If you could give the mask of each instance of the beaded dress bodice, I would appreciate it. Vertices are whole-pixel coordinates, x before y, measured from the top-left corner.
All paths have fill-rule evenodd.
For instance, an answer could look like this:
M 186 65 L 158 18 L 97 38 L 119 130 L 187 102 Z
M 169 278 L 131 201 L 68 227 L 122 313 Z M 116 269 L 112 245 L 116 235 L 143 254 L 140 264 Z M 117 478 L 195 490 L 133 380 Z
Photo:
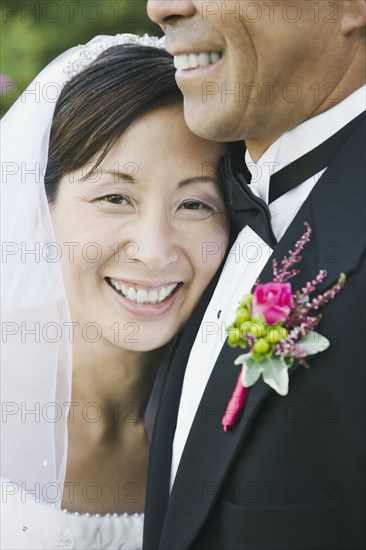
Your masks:
M 8 550 L 23 549 L 42 550 L 141 550 L 144 518 L 143 514 L 112 514 L 100 515 L 72 513 L 43 504 L 27 502 L 23 503 L 18 499 L 10 498 L 6 504 L 2 506 L 2 524 L 7 527 L 2 530 L 1 541 L 1 548 Z

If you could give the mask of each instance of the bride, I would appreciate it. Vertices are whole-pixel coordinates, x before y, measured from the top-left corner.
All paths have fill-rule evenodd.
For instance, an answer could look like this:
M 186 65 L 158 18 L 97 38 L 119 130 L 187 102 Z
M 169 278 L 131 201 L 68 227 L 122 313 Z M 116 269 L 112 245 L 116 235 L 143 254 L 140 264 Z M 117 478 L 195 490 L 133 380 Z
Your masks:
M 63 54 L 42 71 L 2 121 L 2 318 L 3 322 L 1 475 L 2 479 L 2 548 L 107 548 L 140 549 L 151 429 L 167 358 L 177 336 L 222 262 L 229 241 L 229 222 L 218 182 L 218 163 L 228 146 L 206 141 L 193 135 L 184 124 L 181 95 L 175 83 L 172 59 L 156 38 L 119 35 L 112 37 L 103 36 Z

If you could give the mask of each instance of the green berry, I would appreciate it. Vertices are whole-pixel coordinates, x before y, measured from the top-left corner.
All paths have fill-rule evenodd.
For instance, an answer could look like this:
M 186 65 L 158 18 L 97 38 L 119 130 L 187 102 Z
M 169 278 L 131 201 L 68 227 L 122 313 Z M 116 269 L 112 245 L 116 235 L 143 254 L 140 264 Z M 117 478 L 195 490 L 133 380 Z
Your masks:
M 253 346 L 253 349 L 256 353 L 263 354 L 267 353 L 270 348 L 270 346 L 268 342 L 263 338 L 261 338 L 255 342 Z
M 236 322 L 240 327 L 242 324 L 250 319 L 250 315 L 249 310 L 245 307 L 240 307 L 237 311 Z
M 274 344 L 278 343 L 281 339 L 281 335 L 278 329 L 276 328 L 270 328 L 266 338 L 270 344 Z
M 239 345 L 240 337 L 240 332 L 238 328 L 230 328 L 228 331 L 228 335 L 227 342 L 229 346 L 234 348 L 238 346 Z
M 288 331 L 287 329 L 283 327 L 279 327 L 279 329 L 278 329 L 280 333 L 280 339 L 283 340 L 287 339 L 288 335 Z
M 244 296 L 241 303 L 240 308 L 244 308 L 251 309 L 252 301 L 252 294 L 248 294 Z
M 255 337 L 260 338 L 265 335 L 266 329 L 264 323 L 252 320 L 252 321 L 245 323 L 245 332 L 253 334 Z

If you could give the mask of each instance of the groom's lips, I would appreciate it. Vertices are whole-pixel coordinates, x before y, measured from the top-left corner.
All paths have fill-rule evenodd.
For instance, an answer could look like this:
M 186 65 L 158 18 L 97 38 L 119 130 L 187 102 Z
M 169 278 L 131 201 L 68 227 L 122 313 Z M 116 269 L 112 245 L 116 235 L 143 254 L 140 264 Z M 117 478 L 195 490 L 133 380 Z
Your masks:
M 217 61 L 204 66 L 200 66 L 196 68 L 182 69 L 177 68 L 176 73 L 176 79 L 179 85 L 179 81 L 192 81 L 196 80 L 201 81 L 203 80 L 215 82 L 219 79 L 219 71 L 222 64 L 222 57 Z
M 188 74 L 198 76 L 199 73 L 203 73 L 210 70 L 220 62 L 223 56 L 224 51 L 223 44 L 218 41 L 211 41 L 206 40 L 199 43 L 195 42 L 188 45 L 187 41 L 180 41 L 176 40 L 167 33 L 165 45 L 167 50 L 174 58 L 174 64 L 177 71 L 176 76 L 187 76 Z
M 196 51 L 185 52 L 174 55 L 174 64 L 177 70 L 188 71 L 194 70 L 211 66 L 216 64 L 222 58 L 222 54 L 220 50 L 201 50 L 197 49 Z

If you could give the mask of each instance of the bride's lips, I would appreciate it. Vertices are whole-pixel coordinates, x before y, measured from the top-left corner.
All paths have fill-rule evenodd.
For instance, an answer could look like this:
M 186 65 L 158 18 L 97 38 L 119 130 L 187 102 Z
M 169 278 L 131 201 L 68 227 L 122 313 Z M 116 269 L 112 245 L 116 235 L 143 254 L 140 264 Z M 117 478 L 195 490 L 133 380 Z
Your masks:
M 156 319 L 167 313 L 173 306 L 184 283 L 180 282 L 169 297 L 163 301 L 155 304 L 147 303 L 139 304 L 129 300 L 114 288 L 110 281 L 110 278 L 106 277 L 104 280 L 108 293 L 121 305 L 130 313 L 137 317 L 148 319 Z M 150 285 L 151 289 L 157 288 L 164 285 Z M 149 288 L 149 285 L 145 284 L 143 288 Z

